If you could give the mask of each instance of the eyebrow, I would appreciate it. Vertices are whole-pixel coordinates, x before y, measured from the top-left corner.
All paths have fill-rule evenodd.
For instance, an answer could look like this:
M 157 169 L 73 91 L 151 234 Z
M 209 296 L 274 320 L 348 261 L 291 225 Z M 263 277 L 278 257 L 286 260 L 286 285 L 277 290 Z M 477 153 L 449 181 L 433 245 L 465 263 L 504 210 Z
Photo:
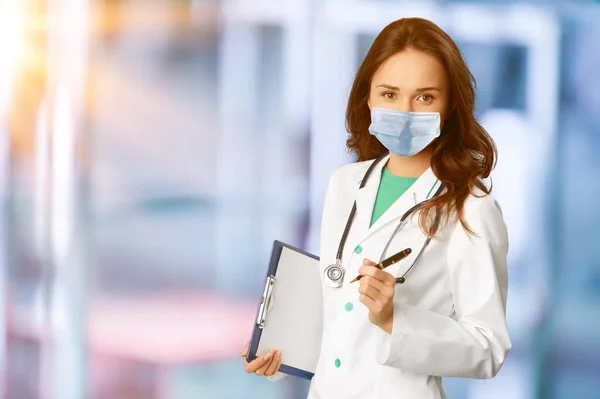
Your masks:
M 425 88 L 420 88 L 416 89 L 417 92 L 434 91 L 442 92 L 440 91 L 442 90 L 436 87 L 423 87 Z
M 417 92 L 434 91 L 442 92 L 441 91 L 441 89 L 431 86 L 433 87 L 425 87 L 416 89 Z M 399 91 L 399 89 L 398 87 L 385 84 L 381 84 L 375 87 L 379 87 L 384 88 L 395 91 Z
M 379 87 L 384 88 L 395 91 L 399 91 L 399 88 L 397 87 L 385 84 L 381 84 L 376 87 Z

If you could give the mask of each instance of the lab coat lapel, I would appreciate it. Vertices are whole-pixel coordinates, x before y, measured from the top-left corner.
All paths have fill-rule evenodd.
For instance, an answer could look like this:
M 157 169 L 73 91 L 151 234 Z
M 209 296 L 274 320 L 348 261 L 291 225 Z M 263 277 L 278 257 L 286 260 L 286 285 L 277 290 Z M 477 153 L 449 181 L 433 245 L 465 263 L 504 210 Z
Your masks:
M 372 171 L 365 186 L 358 190 L 356 198 L 357 211 L 355 225 L 356 225 L 357 237 L 363 237 L 365 233 L 369 230 L 375 201 L 380 183 L 383 167 L 388 163 L 389 155 L 382 159 L 379 163 Z

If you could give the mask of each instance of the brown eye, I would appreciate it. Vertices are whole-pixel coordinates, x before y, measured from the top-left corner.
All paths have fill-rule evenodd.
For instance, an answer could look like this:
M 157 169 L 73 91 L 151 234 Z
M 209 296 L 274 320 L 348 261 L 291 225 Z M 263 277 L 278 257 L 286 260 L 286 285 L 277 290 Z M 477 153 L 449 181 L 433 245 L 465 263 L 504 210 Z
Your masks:
M 396 96 L 395 93 L 391 92 L 385 92 L 382 94 L 386 99 L 391 100 L 395 99 Z
M 420 95 L 417 99 L 418 101 L 427 103 L 432 101 L 434 99 L 433 96 L 432 96 L 428 94 L 422 94 L 424 95 Z

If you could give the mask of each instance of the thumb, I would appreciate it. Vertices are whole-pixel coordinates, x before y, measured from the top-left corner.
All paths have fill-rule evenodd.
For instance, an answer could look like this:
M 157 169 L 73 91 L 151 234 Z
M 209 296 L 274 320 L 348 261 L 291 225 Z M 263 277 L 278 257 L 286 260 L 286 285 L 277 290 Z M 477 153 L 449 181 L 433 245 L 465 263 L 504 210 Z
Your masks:
M 249 341 L 246 345 L 246 346 L 244 350 L 240 355 L 242 357 L 248 356 L 247 355 L 247 354 L 250 342 Z
M 364 260 L 363 258 L 363 265 L 370 266 L 374 266 L 375 264 L 374 262 L 370 260 L 365 258 Z

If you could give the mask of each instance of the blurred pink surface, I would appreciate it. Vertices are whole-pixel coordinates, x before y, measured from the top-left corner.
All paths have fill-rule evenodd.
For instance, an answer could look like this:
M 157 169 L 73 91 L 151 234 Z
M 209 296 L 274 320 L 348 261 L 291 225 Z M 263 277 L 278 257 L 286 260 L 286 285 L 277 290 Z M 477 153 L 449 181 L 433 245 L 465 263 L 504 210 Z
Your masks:
M 103 299 L 92 304 L 88 321 L 89 350 L 98 355 L 119 358 L 130 361 L 153 364 L 157 366 L 166 366 L 197 362 L 205 362 L 237 358 L 250 338 L 256 311 L 256 302 L 224 298 L 210 293 L 167 292 L 153 295 Z M 42 336 L 40 330 L 31 325 L 13 322 L 8 324 L 11 335 L 38 339 Z
M 256 308 L 254 301 L 234 300 L 207 293 L 168 292 L 154 295 L 104 299 L 94 303 L 91 307 L 88 320 L 89 348 L 90 353 L 89 374 L 91 385 L 90 399 L 125 398 L 161 399 L 169 397 L 170 381 L 167 376 L 171 366 L 235 359 L 240 360 L 239 356 L 250 336 L 254 321 Z M 9 319 L 9 346 L 16 344 L 39 347 L 44 336 L 40 328 L 31 323 L 30 309 L 20 309 L 18 320 L 12 315 Z M 33 393 L 39 390 L 36 378 L 21 382 L 21 388 Z M 18 391 L 11 385 L 20 383 L 12 380 L 7 386 L 8 397 L 13 399 Z M 38 373 L 34 367 L 31 372 Z
M 123 357 L 133 360 L 163 365 L 171 365 L 195 362 L 203 362 L 238 357 L 249 339 L 255 318 L 256 304 L 248 301 L 233 300 L 203 293 L 168 293 L 164 294 L 126 299 L 105 300 L 97 303 L 92 307 L 89 323 L 89 332 L 91 349 L 104 355 Z

